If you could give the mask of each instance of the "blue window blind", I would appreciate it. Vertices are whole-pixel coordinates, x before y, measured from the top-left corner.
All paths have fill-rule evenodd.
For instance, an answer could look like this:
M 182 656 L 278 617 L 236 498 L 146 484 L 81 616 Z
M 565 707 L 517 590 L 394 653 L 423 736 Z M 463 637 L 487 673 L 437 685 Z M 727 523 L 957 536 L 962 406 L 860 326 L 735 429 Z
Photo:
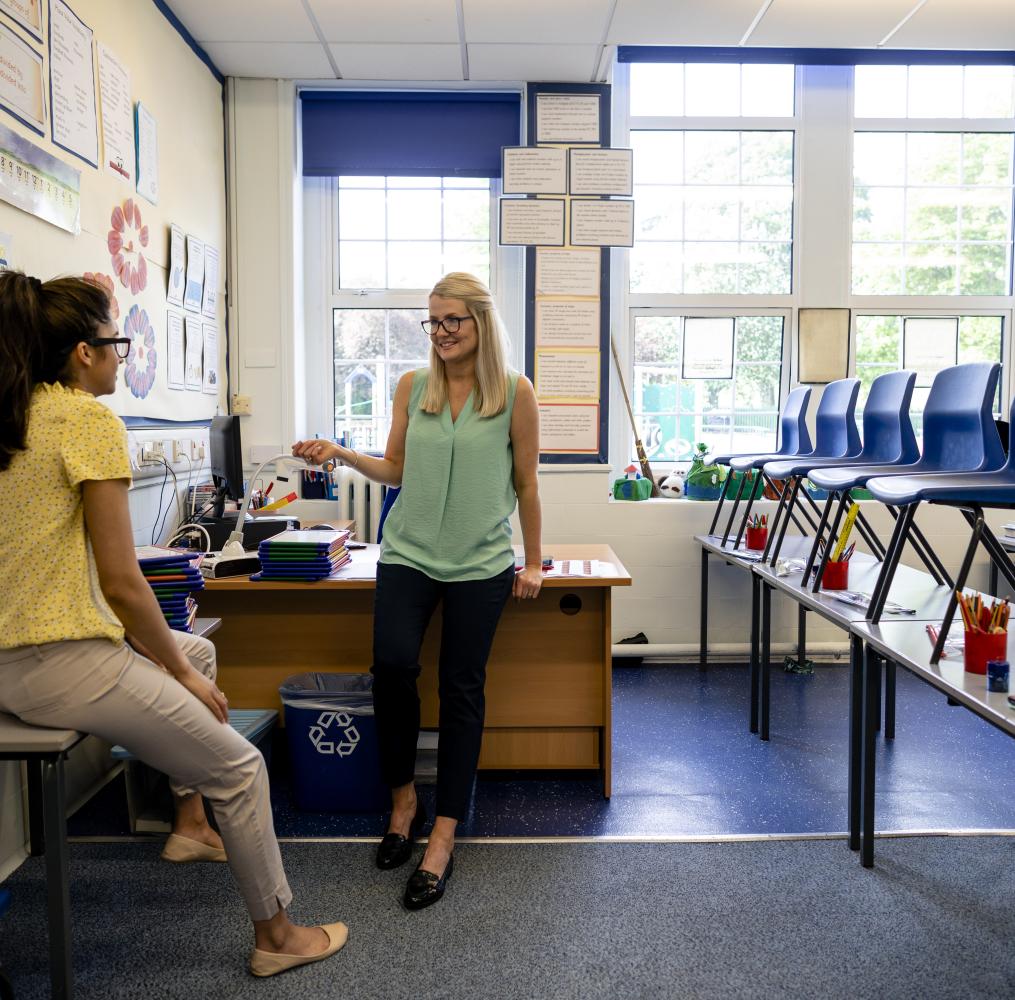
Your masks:
M 499 177 L 501 170 L 501 147 L 520 143 L 520 95 L 516 93 L 313 91 L 301 91 L 303 164 L 303 176 L 428 176 Z
M 617 57 L 619 63 L 649 62 L 654 63 L 752 63 L 816 65 L 1015 65 L 1015 51 L 993 50 L 987 51 L 916 50 L 894 49 L 846 49 L 734 47 L 618 46 Z

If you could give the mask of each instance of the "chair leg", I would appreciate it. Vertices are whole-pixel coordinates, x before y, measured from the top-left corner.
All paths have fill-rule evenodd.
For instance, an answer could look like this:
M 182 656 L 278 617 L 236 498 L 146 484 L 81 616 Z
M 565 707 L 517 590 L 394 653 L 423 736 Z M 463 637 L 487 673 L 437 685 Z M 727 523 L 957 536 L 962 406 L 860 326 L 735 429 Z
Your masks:
M 849 733 L 848 804 L 849 849 L 857 852 L 860 848 L 860 822 L 862 753 L 863 667 L 864 647 L 862 641 L 857 637 L 850 634 Z
M 709 557 L 708 551 L 702 546 L 701 557 L 700 620 L 700 638 L 699 669 L 704 672 L 707 667 L 708 621 Z
M 806 588 L 810 579 L 810 575 L 814 568 L 814 564 L 817 559 L 821 541 L 823 540 L 836 494 L 830 491 L 822 511 L 818 527 L 805 567 L 802 579 L 802 585 Z
M 802 481 L 801 477 L 795 477 L 793 483 L 790 493 L 790 497 L 787 506 L 787 512 L 786 516 L 783 520 L 776 545 L 771 555 L 772 565 L 776 562 L 782 547 L 791 515 L 795 505 Z
M 802 503 L 799 508 L 800 513 L 807 521 L 812 531 L 817 531 L 817 519 L 820 518 L 821 510 L 816 502 L 801 482 L 801 487 L 800 496 L 805 502 L 807 506 Z
M 727 542 L 744 490 L 746 482 L 746 473 L 741 479 L 732 510 L 724 531 L 721 544 L 725 546 Z
M 720 494 L 711 524 L 708 530 L 708 535 L 713 535 L 718 522 L 723 505 L 728 492 L 729 485 L 731 481 L 731 475 L 727 474 L 726 478 L 723 481 L 723 487 Z
M 863 709 L 861 758 L 862 764 L 860 817 L 861 821 L 861 865 L 868 868 L 873 866 L 874 847 L 876 759 L 876 690 L 871 659 L 875 655 L 868 645 L 864 647 L 863 682 Z
M 952 586 L 951 579 L 915 523 L 911 527 L 913 536 L 909 541 L 914 551 L 923 563 L 935 581 L 938 586 L 943 585 Z M 891 505 L 885 505 L 892 517 L 897 520 L 899 516 L 897 509 Z
M 855 524 L 856 528 L 870 549 L 875 558 L 882 562 L 885 554 L 885 548 L 862 511 L 858 511 Z
M 866 619 L 875 624 L 879 622 L 899 563 L 918 504 L 914 503 L 904 508 L 896 524 L 896 528 L 872 595 Z
M 944 648 L 945 643 L 958 602 L 958 595 L 964 587 L 979 543 L 984 523 L 981 511 L 974 519 L 971 537 L 958 574 L 955 581 L 955 587 L 950 593 L 945 613 L 930 660 L 932 666 L 940 661 Z
M 1007 552 L 985 522 L 982 527 L 980 540 L 990 557 L 995 576 L 998 570 L 1002 572 L 1011 586 L 1015 587 L 1015 566 Z M 966 511 L 969 522 L 974 523 L 975 516 Z
M 804 527 L 797 515 L 797 512 L 791 512 L 791 517 L 798 530 L 804 535 L 808 534 L 807 528 Z M 781 497 L 784 491 L 776 489 L 774 481 L 765 476 L 765 480 L 773 491 L 777 492 Z M 811 523 L 811 529 L 814 530 L 815 526 Z
M 774 543 L 775 536 L 778 529 L 787 500 L 788 489 L 785 485 L 779 496 L 779 500 L 773 516 L 769 524 L 769 529 L 768 536 L 761 560 L 763 563 L 767 562 Z
M 762 581 L 761 586 L 761 648 L 759 714 L 760 718 L 760 740 L 769 741 L 770 693 L 771 614 L 771 600 L 773 589 Z
M 752 609 L 751 614 L 751 647 L 749 728 L 751 733 L 758 734 L 759 726 L 760 652 L 760 629 L 761 625 L 760 590 L 761 585 L 759 575 L 752 572 L 751 577 Z
M 835 541 L 838 535 L 840 524 L 845 512 L 846 507 L 850 500 L 850 491 L 846 489 L 841 496 L 838 508 L 828 536 L 828 540 L 822 553 L 821 559 L 812 588 L 813 593 L 819 592 L 824 571 L 831 554 Z M 808 583 L 805 578 L 804 584 Z

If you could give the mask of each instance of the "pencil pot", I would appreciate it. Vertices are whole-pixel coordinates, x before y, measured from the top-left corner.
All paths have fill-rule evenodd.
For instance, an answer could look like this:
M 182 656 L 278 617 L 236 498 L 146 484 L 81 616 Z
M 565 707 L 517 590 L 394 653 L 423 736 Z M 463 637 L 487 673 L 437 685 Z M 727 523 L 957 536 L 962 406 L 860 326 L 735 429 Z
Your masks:
M 978 674 L 986 674 L 987 670 L 986 665 L 989 660 L 1003 660 L 1007 658 L 1007 633 L 990 633 L 975 631 L 966 631 L 964 643 L 964 663 L 966 672 Z
M 822 578 L 822 587 L 826 590 L 845 590 L 848 586 L 848 580 L 849 560 L 834 561 L 829 559 L 825 567 Z
M 284 709 L 287 739 L 290 757 L 292 789 L 296 807 L 302 810 L 325 812 L 378 812 L 390 806 L 390 793 L 381 778 L 378 742 L 372 696 L 372 677 L 368 674 L 307 673 L 288 677 L 279 690 Z
M 768 527 L 747 527 L 746 532 L 746 547 L 750 550 L 764 550 L 768 539 Z

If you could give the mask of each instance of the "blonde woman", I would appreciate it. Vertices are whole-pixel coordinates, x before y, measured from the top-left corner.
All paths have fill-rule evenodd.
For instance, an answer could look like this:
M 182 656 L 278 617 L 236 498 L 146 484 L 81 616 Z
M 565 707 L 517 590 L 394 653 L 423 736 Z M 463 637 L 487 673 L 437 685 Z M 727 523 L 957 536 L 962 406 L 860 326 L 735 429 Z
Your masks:
M 377 580 L 374 623 L 374 698 L 383 773 L 392 790 L 392 814 L 375 861 L 381 869 L 397 868 L 410 858 L 414 838 L 427 819 L 412 782 L 421 711 L 417 688 L 419 651 L 427 625 L 438 604 L 443 602 L 439 678 L 440 709 L 436 817 L 425 854 L 406 886 L 403 902 L 410 909 L 420 909 L 441 899 L 452 872 L 455 826 L 465 818 L 480 751 L 485 709 L 484 693 L 486 661 L 506 598 L 535 599 L 541 587 L 541 512 L 538 491 L 538 410 L 531 382 L 507 368 L 503 327 L 489 288 L 472 275 L 456 272 L 442 277 L 429 295 L 429 316 L 421 325 L 430 342 L 429 367 L 402 376 L 395 391 L 390 432 L 383 458 L 373 458 L 322 440 L 297 442 L 293 452 L 315 463 L 338 458 L 373 480 L 402 488 L 385 522 Z M 517 503 L 524 544 L 524 565 L 516 574 L 509 519 Z
M 162 857 L 182 862 L 228 860 L 255 929 L 249 971 L 263 977 L 331 956 L 343 946 L 349 933 L 342 922 L 308 928 L 291 923 L 286 911 L 291 898 L 274 832 L 265 764 L 259 752 L 229 726 L 226 698 L 216 684 L 214 646 L 205 640 L 170 630 L 135 555 L 128 500 L 131 471 L 125 426 L 97 397 L 113 393 L 131 341 L 117 335 L 105 290 L 78 277 L 44 282 L 14 271 L 0 273 L 0 492 L 5 512 L 0 521 L 0 574 L 7 586 L 0 608 L 0 709 L 34 725 L 82 730 L 123 745 L 170 777 L 178 801 L 177 820 Z M 201 793 L 211 802 L 222 839 L 207 824 Z

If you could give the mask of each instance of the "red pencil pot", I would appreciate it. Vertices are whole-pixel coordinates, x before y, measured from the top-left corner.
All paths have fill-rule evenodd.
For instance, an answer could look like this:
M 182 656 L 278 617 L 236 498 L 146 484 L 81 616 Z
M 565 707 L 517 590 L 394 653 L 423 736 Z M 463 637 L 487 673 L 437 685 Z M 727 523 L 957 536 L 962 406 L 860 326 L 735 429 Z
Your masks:
M 834 561 L 829 559 L 824 569 L 822 579 L 822 588 L 828 590 L 843 590 L 848 588 L 848 580 L 849 560 Z
M 989 660 L 1002 660 L 1007 659 L 1007 633 L 990 633 L 971 631 L 966 631 L 964 645 L 964 662 L 966 671 L 977 674 L 986 674 L 986 665 Z
M 764 550 L 768 539 L 768 527 L 747 527 L 746 532 L 746 547 L 750 550 Z

